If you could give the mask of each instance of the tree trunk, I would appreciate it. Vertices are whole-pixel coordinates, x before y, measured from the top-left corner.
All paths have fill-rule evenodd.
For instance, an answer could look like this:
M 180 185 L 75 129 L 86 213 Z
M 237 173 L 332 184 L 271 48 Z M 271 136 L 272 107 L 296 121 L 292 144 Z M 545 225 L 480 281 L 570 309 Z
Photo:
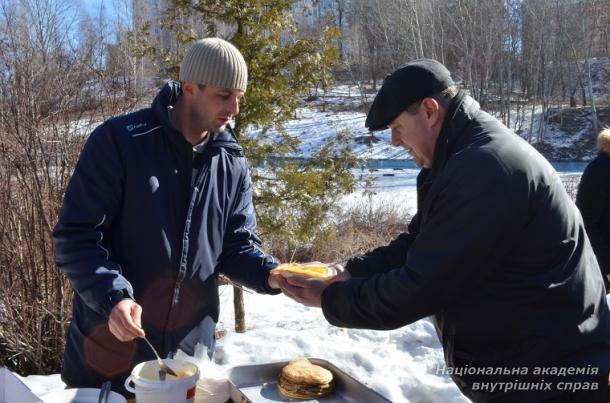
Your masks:
M 587 75 L 587 82 L 590 100 L 592 116 L 593 130 L 594 130 L 593 135 L 595 139 L 599 131 L 598 124 L 596 107 L 594 97 L 592 85 L 590 62 L 588 58 L 586 59 Z
M 246 329 L 245 316 L 245 310 L 244 303 L 243 290 L 234 286 L 233 288 L 234 294 L 234 301 L 235 323 L 235 329 L 236 333 L 245 333 Z
M 540 144 L 544 142 L 544 136 L 546 128 L 547 119 L 548 119 L 549 108 L 547 104 L 547 101 L 545 96 L 544 95 L 541 101 L 541 107 L 542 111 L 541 115 L 540 124 L 538 129 L 537 138 L 536 142 Z
M 337 0 L 337 13 L 338 27 L 341 34 L 338 40 L 339 58 L 340 61 L 344 61 L 345 57 L 343 47 L 343 22 L 344 6 L 342 1 Z

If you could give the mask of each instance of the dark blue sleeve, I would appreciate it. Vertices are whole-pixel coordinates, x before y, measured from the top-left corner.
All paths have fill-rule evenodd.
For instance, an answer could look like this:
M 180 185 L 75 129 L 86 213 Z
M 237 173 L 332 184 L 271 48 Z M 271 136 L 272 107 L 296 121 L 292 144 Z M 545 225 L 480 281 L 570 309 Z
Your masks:
M 405 264 L 407 253 L 417 234 L 418 230 L 418 218 L 417 214 L 412 219 L 408 228 L 408 232 L 401 234 L 388 245 L 377 248 L 363 255 L 351 259 L 346 263 L 346 268 L 350 273 L 352 277 L 363 277 L 367 278 L 379 273 L 387 272 L 395 268 L 400 267 Z
M 121 268 L 113 259 L 113 253 L 107 241 L 109 231 L 119 210 L 123 192 L 124 168 L 119 156 L 119 151 L 111 136 L 109 122 L 97 127 L 88 139 L 82 151 L 66 190 L 63 204 L 53 235 L 56 265 L 68 278 L 79 297 L 94 311 L 107 316 L 114 305 L 125 296 L 133 298 L 133 291 L 131 285 L 121 274 Z
M 270 270 L 278 265 L 277 261 L 261 249 L 261 241 L 256 232 L 256 219 L 252 199 L 252 184 L 250 174 L 246 173 L 235 209 L 230 217 L 224 239 L 220 270 L 232 280 L 260 293 L 279 294 L 281 290 L 274 290 L 269 287 L 267 281 Z

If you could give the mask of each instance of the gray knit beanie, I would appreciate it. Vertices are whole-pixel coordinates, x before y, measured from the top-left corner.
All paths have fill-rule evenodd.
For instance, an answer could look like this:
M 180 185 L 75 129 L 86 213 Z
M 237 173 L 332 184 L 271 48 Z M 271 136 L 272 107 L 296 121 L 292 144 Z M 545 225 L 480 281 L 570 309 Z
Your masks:
M 180 81 L 192 81 L 199 84 L 208 85 L 242 91 L 246 91 L 248 78 L 246 62 L 237 48 L 229 42 L 219 38 L 206 38 L 198 41 L 193 44 L 182 61 L 180 68 L 179 77 Z

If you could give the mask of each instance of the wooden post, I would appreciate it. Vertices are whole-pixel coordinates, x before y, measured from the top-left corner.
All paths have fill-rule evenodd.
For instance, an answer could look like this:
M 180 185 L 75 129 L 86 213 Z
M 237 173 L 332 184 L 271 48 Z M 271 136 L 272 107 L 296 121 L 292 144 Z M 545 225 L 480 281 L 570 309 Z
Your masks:
M 233 285 L 234 297 L 234 301 L 235 323 L 235 329 L 236 333 L 245 333 L 246 329 L 243 290 L 234 286 Z

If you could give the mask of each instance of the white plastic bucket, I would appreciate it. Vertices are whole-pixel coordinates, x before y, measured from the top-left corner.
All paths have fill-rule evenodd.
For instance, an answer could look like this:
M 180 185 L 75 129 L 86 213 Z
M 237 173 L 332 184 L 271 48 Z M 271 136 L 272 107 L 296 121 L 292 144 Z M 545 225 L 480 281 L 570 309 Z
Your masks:
M 196 384 L 200 374 L 199 369 L 195 364 L 186 361 L 175 359 L 164 359 L 164 362 L 171 368 L 181 376 L 177 378 L 166 374 L 166 380 L 159 380 L 159 372 L 160 368 L 156 360 L 149 361 L 138 364 L 133 369 L 130 376 L 125 381 L 125 388 L 136 395 L 136 403 L 193 403 L 196 389 Z M 132 382 L 135 387 L 132 387 Z

